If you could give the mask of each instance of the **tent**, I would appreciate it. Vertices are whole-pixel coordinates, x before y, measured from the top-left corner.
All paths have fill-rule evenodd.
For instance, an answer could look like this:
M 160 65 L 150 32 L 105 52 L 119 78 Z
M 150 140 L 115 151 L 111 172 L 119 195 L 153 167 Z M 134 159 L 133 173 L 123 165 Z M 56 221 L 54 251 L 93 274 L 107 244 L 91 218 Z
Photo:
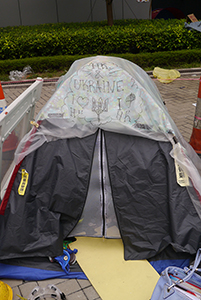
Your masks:
M 158 8 L 153 10 L 152 13 L 152 19 L 161 19 L 161 18 L 166 20 L 169 19 L 185 19 L 185 15 L 182 11 L 177 8 L 173 7 L 168 7 L 164 8 Z
M 121 238 L 123 242 L 125 260 L 138 260 L 147 259 L 152 260 L 169 249 L 181 254 L 194 255 L 201 244 L 201 208 L 200 203 L 201 187 L 200 183 L 201 167 L 200 159 L 190 145 L 184 140 L 170 116 L 153 81 L 140 67 L 124 59 L 113 57 L 96 56 L 77 60 L 65 75 L 60 78 L 55 92 L 36 118 L 35 126 L 22 140 L 15 154 L 16 166 L 0 208 L 0 266 L 22 260 L 27 262 L 62 256 L 64 240 L 78 236 Z M 70 276 L 77 276 L 76 272 Z

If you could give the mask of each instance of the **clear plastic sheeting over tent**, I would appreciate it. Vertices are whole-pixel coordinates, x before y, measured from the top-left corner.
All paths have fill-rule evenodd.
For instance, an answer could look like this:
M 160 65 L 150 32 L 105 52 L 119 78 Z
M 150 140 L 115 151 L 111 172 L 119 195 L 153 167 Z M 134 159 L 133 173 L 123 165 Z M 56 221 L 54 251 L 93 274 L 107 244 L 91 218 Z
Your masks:
M 174 135 L 176 129 L 164 105 L 158 90 L 155 85 L 146 73 L 138 66 L 128 61 L 119 58 L 98 56 L 82 59 L 75 62 L 67 73 L 58 82 L 57 90 L 41 111 L 37 117 L 38 123 L 45 119 L 48 126 L 41 124 L 37 131 L 31 139 L 32 143 L 30 149 L 25 149 L 22 143 L 16 155 L 16 159 L 20 153 L 20 157 L 17 161 L 21 160 L 24 151 L 25 156 L 47 140 L 58 138 L 83 137 L 93 133 L 99 128 L 127 134 L 131 134 L 151 138 L 157 140 L 169 141 L 169 134 Z M 26 137 L 30 139 L 30 134 Z M 27 142 L 25 137 L 24 143 Z
M 41 146 L 44 142 L 62 138 L 83 137 L 87 136 L 96 132 L 98 128 L 118 133 L 135 135 L 161 141 L 170 141 L 174 143 L 172 138 L 175 137 L 180 144 L 180 149 L 175 157 L 174 151 L 170 152 L 177 162 L 178 162 L 188 175 L 191 180 L 188 187 L 191 187 L 191 181 L 201 196 L 201 163 L 195 152 L 182 137 L 170 116 L 165 106 L 157 88 L 145 71 L 135 64 L 120 58 L 99 56 L 81 59 L 75 62 L 67 73 L 59 79 L 56 91 L 38 115 L 36 121 L 41 124 L 37 131 L 29 134 L 23 139 L 15 155 L 16 163 L 18 163 L 29 153 Z M 200 217 L 201 215 L 201 209 L 200 204 L 194 198 Z M 29 140 L 29 147 L 24 147 Z
M 98 128 L 111 129 L 118 132 L 128 133 L 126 130 L 137 132 L 141 135 L 143 131 L 153 133 L 167 132 L 172 131 L 172 127 L 169 121 L 169 117 L 164 110 L 162 101 L 158 91 L 146 73 L 137 66 L 127 61 L 118 58 L 104 57 L 100 57 L 84 59 L 75 63 L 70 70 L 61 80 L 57 91 L 42 110 L 36 120 L 60 118 L 70 120 L 71 125 L 75 123 L 82 129 L 83 127 L 93 131 Z
M 201 187 L 201 161 L 190 145 L 184 140 L 170 116 L 157 88 L 151 78 L 140 67 L 124 59 L 113 57 L 96 56 L 82 59 L 75 62 L 67 73 L 58 80 L 56 91 L 35 119 L 37 124 L 22 140 L 15 153 L 16 165 L 15 175 L 9 187 L 10 194 L 3 200 L 4 216 L 0 216 L 0 257 L 3 259 L 34 256 L 39 257 L 61 255 L 63 239 L 77 236 L 84 236 L 114 238 L 122 238 L 125 260 L 150 259 L 172 246 L 175 251 L 193 255 L 201 245 L 201 207 L 200 203 Z

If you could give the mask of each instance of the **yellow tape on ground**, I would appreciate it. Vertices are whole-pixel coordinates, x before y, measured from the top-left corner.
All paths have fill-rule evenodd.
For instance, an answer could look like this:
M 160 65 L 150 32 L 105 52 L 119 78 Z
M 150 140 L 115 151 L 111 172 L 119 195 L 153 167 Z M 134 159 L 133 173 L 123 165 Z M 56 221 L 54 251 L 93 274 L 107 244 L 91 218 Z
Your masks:
M 78 253 L 76 254 L 78 262 L 91 283 L 100 296 L 102 300 L 120 300 L 124 299 L 129 300 L 133 299 L 142 300 L 146 300 L 150 299 L 153 290 L 159 278 L 158 274 L 152 266 L 146 260 L 140 261 L 125 261 L 123 257 L 123 244 L 121 239 L 108 239 L 100 238 L 76 237 L 77 241 L 72 244 L 74 248 L 78 249 Z

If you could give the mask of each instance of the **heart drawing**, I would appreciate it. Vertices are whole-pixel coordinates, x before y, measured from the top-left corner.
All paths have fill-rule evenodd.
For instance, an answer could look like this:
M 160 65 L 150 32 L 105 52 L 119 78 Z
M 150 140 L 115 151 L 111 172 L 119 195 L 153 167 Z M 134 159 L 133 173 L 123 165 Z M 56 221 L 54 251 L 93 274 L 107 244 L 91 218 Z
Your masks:
M 78 104 L 83 108 L 87 105 L 89 101 L 87 97 L 85 97 L 79 96 L 77 99 Z

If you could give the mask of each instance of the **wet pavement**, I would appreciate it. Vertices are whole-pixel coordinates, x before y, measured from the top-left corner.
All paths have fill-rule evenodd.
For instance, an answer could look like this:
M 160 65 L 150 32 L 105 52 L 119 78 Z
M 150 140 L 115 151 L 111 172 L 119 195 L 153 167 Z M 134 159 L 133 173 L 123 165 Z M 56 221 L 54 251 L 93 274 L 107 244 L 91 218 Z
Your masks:
M 183 73 L 180 78 L 170 83 L 166 84 L 160 82 L 156 79 L 152 78 L 158 88 L 170 114 L 184 138 L 188 143 L 192 133 L 195 110 L 195 106 L 197 99 L 200 75 L 198 71 L 197 72 Z M 68 300 L 96 300 L 101 299 L 91 284 L 89 280 L 65 279 L 54 279 L 34 282 L 36 281 L 25 282 L 21 280 L 0 279 L 10 285 L 13 290 L 13 300 L 21 299 L 17 295 L 27 298 L 32 289 L 37 285 L 44 287 L 48 284 L 55 284 L 65 295 Z M 6 101 L 8 105 L 18 97 L 31 83 L 9 84 L 2 84 L 2 85 Z M 43 85 L 40 101 L 36 103 L 35 114 L 36 116 L 40 110 L 49 99 L 55 90 L 55 82 L 45 82 Z

